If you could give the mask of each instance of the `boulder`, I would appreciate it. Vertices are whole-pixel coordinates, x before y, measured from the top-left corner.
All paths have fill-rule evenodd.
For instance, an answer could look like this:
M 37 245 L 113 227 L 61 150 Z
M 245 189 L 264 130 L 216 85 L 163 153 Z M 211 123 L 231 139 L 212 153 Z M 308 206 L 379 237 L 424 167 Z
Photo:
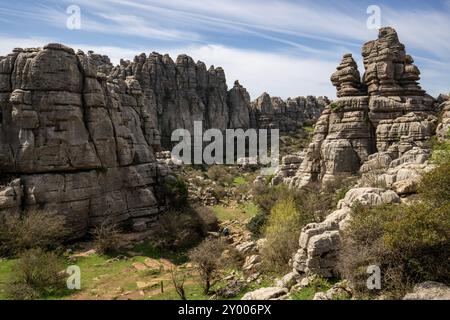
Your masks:
M 246 293 L 241 300 L 272 300 L 280 297 L 285 295 L 289 292 L 286 288 L 274 287 L 266 287 L 268 288 L 263 288 L 250 292 Z
M 403 300 L 450 300 L 450 287 L 440 283 L 429 281 L 428 282 L 424 282 L 416 285 L 411 293 L 406 294 Z

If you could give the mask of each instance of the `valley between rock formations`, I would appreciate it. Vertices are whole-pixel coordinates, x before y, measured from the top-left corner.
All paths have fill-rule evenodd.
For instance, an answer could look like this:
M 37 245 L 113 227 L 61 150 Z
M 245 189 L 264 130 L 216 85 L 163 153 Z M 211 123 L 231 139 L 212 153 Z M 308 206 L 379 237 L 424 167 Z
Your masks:
M 49 44 L 41 48 L 16 49 L 6 57 L 0 57 L 0 255 L 0 298 L 51 299 L 182 299 L 178 285 L 184 289 L 186 299 L 302 300 L 371 299 L 450 299 L 449 276 L 450 233 L 449 186 L 450 96 L 445 93 L 434 99 L 419 86 L 420 72 L 394 29 L 388 27 L 380 29 L 378 38 L 363 45 L 361 52 L 365 71 L 361 74 L 353 56 L 345 54 L 330 79 L 337 91 L 337 100 L 309 96 L 283 99 L 264 93 L 253 102 L 244 86 L 237 81 L 228 90 L 224 70 L 180 54 L 175 62 L 169 56 L 156 53 L 137 55 L 133 61 L 121 61 L 117 67 L 105 56 L 77 51 L 60 44 Z M 273 176 L 260 176 L 261 166 L 244 163 L 234 166 L 184 165 L 172 160 L 170 135 L 176 129 L 183 128 L 193 132 L 193 121 L 202 121 L 204 129 L 280 129 L 282 162 Z M 10 276 L 31 250 L 54 256 L 63 266 L 78 265 L 81 271 L 81 290 L 60 290 L 56 282 L 41 289 L 31 288 Z M 215 270 L 206 289 L 195 251 L 208 241 L 217 246 L 219 255 L 210 258 Z M 64 237 L 47 238 L 38 236 L 40 215 L 42 225 L 56 215 L 64 220 Z M 381 264 L 383 288 L 372 291 L 359 287 L 365 280 L 365 267 Z M 36 217 L 35 224 L 27 220 L 27 215 Z M 12 236 L 20 240 L 11 246 Z M 426 260 L 414 255 L 418 250 Z M 360 260 L 350 261 L 352 253 Z M 355 252 L 368 252 L 365 257 Z M 31 236 L 25 238 L 21 229 Z

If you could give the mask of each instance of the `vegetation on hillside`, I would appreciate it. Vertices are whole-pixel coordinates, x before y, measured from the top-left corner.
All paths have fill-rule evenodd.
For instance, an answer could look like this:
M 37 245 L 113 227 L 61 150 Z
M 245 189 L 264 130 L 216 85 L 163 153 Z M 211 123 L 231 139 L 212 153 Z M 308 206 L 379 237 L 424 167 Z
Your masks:
M 378 265 L 382 272 L 382 284 L 381 293 L 394 298 L 399 298 L 416 283 L 427 281 L 436 281 L 450 284 L 450 174 L 450 161 L 439 165 L 433 170 L 424 175 L 420 186 L 419 199 L 410 203 L 384 205 L 375 207 L 356 205 L 353 209 L 351 220 L 343 235 L 344 241 L 340 256 L 340 269 L 343 277 L 349 280 L 353 283 L 356 293 L 362 296 L 374 293 L 366 288 L 366 268 L 370 265 Z

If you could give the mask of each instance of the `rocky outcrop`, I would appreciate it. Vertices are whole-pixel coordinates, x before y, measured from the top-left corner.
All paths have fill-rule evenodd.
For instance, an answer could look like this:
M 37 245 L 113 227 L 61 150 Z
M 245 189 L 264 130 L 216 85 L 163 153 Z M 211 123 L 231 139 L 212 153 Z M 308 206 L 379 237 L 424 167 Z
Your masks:
M 345 54 L 341 63 L 337 68 L 337 70 L 331 77 L 331 81 L 333 85 L 337 88 L 337 97 L 352 96 L 358 96 L 364 94 L 364 88 L 361 82 L 361 77 L 356 63 L 351 54 Z
M 438 126 L 436 131 L 436 135 L 441 142 L 450 137 L 450 99 L 446 99 L 439 107 L 441 111 L 441 121 Z
M 404 197 L 416 193 L 422 174 L 432 169 L 433 165 L 429 160 L 431 154 L 427 142 L 435 133 L 436 127 L 444 133 L 447 122 L 447 99 L 441 99 L 440 107 L 436 107 L 437 103 L 421 89 L 417 83 L 420 73 L 410 56 L 406 55 L 404 46 L 400 43 L 394 28 L 381 28 L 379 34 L 379 38 L 364 45 L 362 52 L 366 71 L 361 82 L 357 66 L 351 55 L 345 55 L 343 60 L 331 78 L 332 82 L 337 88 L 339 98 L 328 106 L 321 115 L 316 124 L 312 143 L 308 147 L 296 173 L 292 174 L 284 163 L 275 178 L 277 183 L 282 182 L 294 187 L 302 187 L 314 181 L 325 183 L 335 180 L 341 175 L 360 173 L 361 177 L 354 189 L 350 190 L 337 206 L 337 210 L 330 214 L 323 222 L 309 224 L 302 230 L 299 242 L 299 249 L 293 260 L 294 271 L 302 275 L 320 275 L 326 277 L 338 276 L 336 265 L 341 243 L 340 232 L 345 228 L 350 217 L 352 205 L 357 202 L 370 206 L 400 202 L 400 196 Z M 443 114 L 440 124 L 436 115 L 440 108 Z
M 166 167 L 156 163 L 153 149 L 159 145 L 159 136 L 153 122 L 151 111 L 145 103 L 144 92 L 135 77 L 129 75 L 123 79 L 107 79 L 97 68 L 105 62 L 98 63 L 98 57 L 93 57 L 58 44 L 50 44 L 41 49 L 18 49 L 6 57 L 0 58 L 0 108 L 1 112 L 0 139 L 0 169 L 3 185 L 0 189 L 0 208 L 23 209 L 37 208 L 51 211 L 65 216 L 73 237 L 83 236 L 89 228 L 103 222 L 151 225 L 166 206 L 164 199 L 159 193 L 160 186 L 167 173 Z
M 370 206 L 388 203 L 400 203 L 400 198 L 395 192 L 378 188 L 357 188 L 349 191 L 346 195 L 344 199 L 338 203 L 337 210 L 330 214 L 323 222 L 317 223 L 312 223 L 303 228 L 299 240 L 299 250 L 295 255 L 293 265 L 294 271 L 302 274 L 311 275 L 313 274 L 325 277 L 337 277 L 338 273 L 336 267 L 341 240 L 340 235 L 340 230 L 345 227 L 346 221 L 350 218 L 351 208 L 357 202 L 361 204 Z
M 266 287 L 268 288 L 263 288 L 250 292 L 246 293 L 243 297 L 242 300 L 275 300 L 287 294 L 288 290 L 286 288 L 274 287 Z
M 368 160 L 370 155 L 379 152 L 387 152 L 399 144 L 404 137 L 408 137 L 417 147 L 426 148 L 426 141 L 435 134 L 437 123 L 436 111 L 433 99 L 423 91 L 417 83 L 420 73 L 410 56 L 406 54 L 404 45 L 400 43 L 396 31 L 391 28 L 381 28 L 377 40 L 366 43 L 362 50 L 364 65 L 366 70 L 361 82 L 356 63 L 350 55 L 345 55 L 341 63 L 331 78 L 332 82 L 337 88 L 339 98 L 328 106 L 317 121 L 313 140 L 306 152 L 306 156 L 294 178 L 289 179 L 295 181 L 294 186 L 303 187 L 310 182 L 319 180 L 325 183 L 342 174 L 352 174 L 358 172 L 362 164 Z M 446 122 L 442 122 L 441 130 L 445 130 Z
M 247 129 L 251 126 L 250 117 L 250 109 L 249 111 L 250 103 L 250 96 L 246 89 L 236 80 L 232 89 L 228 91 L 227 97 L 227 101 L 229 108 L 229 128 L 238 128 Z
M 175 62 L 167 55 L 163 55 L 153 52 L 147 57 L 144 53 L 135 57 L 134 62 L 124 61 L 112 70 L 111 77 L 123 80 L 130 76 L 134 76 L 141 86 L 143 93 L 143 103 L 150 116 L 154 121 L 153 125 L 161 132 L 162 144 L 166 148 L 171 145 L 171 133 L 177 129 L 186 129 L 193 133 L 194 121 L 202 121 L 204 130 L 211 128 L 222 130 L 229 128 L 248 128 L 250 124 L 249 113 L 250 98 L 245 89 L 237 81 L 234 87 L 228 92 L 224 70 L 218 67 L 211 66 L 208 70 L 204 63 L 200 61 L 196 62 L 190 57 L 186 55 L 179 55 Z
M 251 125 L 254 128 L 269 129 L 280 129 L 281 132 L 294 132 L 300 127 L 306 125 L 311 125 L 316 122 L 324 108 L 331 102 L 325 97 L 315 97 L 311 96 L 305 97 L 289 98 L 285 101 L 278 97 L 270 97 L 268 93 L 264 93 L 253 102 L 252 102 L 250 111 Z
M 407 294 L 402 300 L 450 300 L 450 287 L 440 283 L 429 281 L 418 284 L 414 287 L 412 292 Z
M 291 154 L 283 157 L 280 165 L 277 169 L 273 178 L 271 182 L 272 185 L 277 185 L 283 183 L 288 184 L 290 187 L 294 181 L 297 172 L 305 157 L 305 152 L 300 152 L 296 154 Z

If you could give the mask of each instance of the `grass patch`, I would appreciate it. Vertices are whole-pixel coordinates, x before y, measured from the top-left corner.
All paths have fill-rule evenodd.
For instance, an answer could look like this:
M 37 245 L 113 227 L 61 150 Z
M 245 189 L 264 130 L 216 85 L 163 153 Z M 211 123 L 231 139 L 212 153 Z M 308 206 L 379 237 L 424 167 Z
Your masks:
M 307 287 L 305 288 L 304 288 L 295 293 L 291 294 L 291 298 L 294 300 L 312 300 L 316 292 L 314 289 L 315 288 Z
M 14 265 L 16 261 L 16 259 L 0 259 L 0 300 L 4 300 L 8 298 L 5 292 L 5 287 L 10 278 L 10 274 Z
M 238 176 L 234 178 L 233 183 L 235 186 L 239 186 L 244 185 L 248 183 L 247 179 L 243 176 Z
M 252 202 L 248 202 L 237 207 L 226 207 L 222 205 L 217 205 L 212 207 L 213 212 L 216 214 L 217 218 L 221 221 L 233 220 L 244 221 L 256 215 L 259 211 L 258 207 Z
M 187 252 L 185 250 L 175 251 L 170 251 L 152 246 L 152 245 L 147 242 L 142 242 L 144 243 L 139 244 L 134 247 L 132 251 L 138 253 L 142 256 L 142 260 L 148 257 L 157 260 L 162 259 L 166 259 L 173 263 L 173 264 L 178 265 L 188 262 Z

